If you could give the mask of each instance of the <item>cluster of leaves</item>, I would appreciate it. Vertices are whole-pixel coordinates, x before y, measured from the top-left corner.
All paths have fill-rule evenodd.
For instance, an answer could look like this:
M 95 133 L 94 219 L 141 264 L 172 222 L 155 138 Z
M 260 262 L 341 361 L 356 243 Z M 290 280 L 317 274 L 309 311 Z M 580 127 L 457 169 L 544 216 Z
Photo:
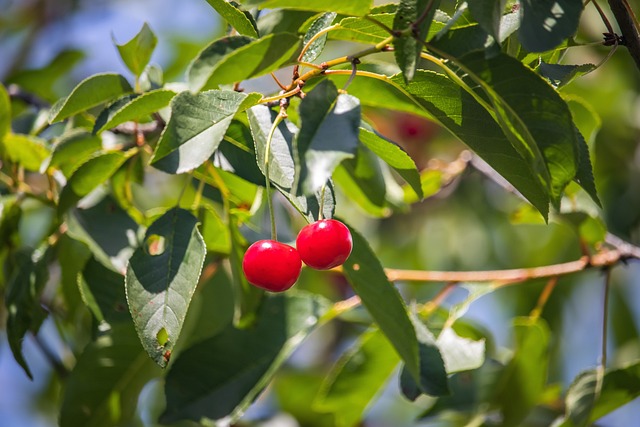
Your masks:
M 139 390 L 153 378 L 164 377 L 166 405 L 161 421 L 238 419 L 270 381 L 279 366 L 311 331 L 345 311 L 321 296 L 303 292 L 273 296 L 251 287 L 241 273 L 240 262 L 247 244 L 268 234 L 264 221 L 265 179 L 280 193 L 278 219 L 290 229 L 301 221 L 333 216 L 338 190 L 372 216 L 383 217 L 436 193 L 430 171 L 418 171 L 412 159 L 395 144 L 375 132 L 361 108 L 382 108 L 413 114 L 437 122 L 462 141 L 513 186 L 547 220 L 550 205 L 559 210 L 566 188 L 574 181 L 598 204 L 587 145 L 590 130 L 557 89 L 590 67 L 556 65 L 562 50 L 570 44 L 582 11 L 582 0 L 521 1 L 519 7 L 500 1 L 472 1 L 450 16 L 438 9 L 439 0 L 408 0 L 373 8 L 370 0 L 300 2 L 285 0 L 251 0 L 238 4 L 221 0 L 207 0 L 232 28 L 231 34 L 213 41 L 190 62 L 186 83 L 164 83 L 161 69 L 148 63 L 157 41 L 148 25 L 118 50 L 135 81 L 114 73 L 92 75 L 51 107 L 27 107 L 0 86 L 0 135 L 2 158 L 2 213 L 0 228 L 8 339 L 17 362 L 31 375 L 21 347 L 26 333 L 36 333 L 47 315 L 63 317 L 69 325 L 81 324 L 87 306 L 93 321 L 88 344 L 78 337 L 77 361 L 66 381 L 60 415 L 60 426 L 116 425 L 132 418 Z M 335 415 L 336 425 L 354 426 L 401 363 L 400 388 L 411 401 L 423 394 L 439 397 L 424 416 L 436 416 L 451 409 L 467 419 L 500 411 L 503 425 L 518 425 L 545 396 L 549 331 L 541 318 L 515 318 L 516 349 L 513 358 L 504 364 L 485 358 L 485 342 L 461 317 L 464 307 L 436 313 L 409 308 L 363 237 L 352 229 L 355 250 L 342 271 L 366 309 L 367 328 L 320 386 L 313 407 Z M 637 365 L 610 371 L 600 381 L 592 371 L 579 376 L 567 396 L 567 414 L 557 425 L 583 426 L 639 395 Z M 238 91 L 240 82 L 264 75 L 294 64 L 294 77 L 278 96 Z M 351 55 L 314 65 L 330 39 L 355 42 L 370 46 Z M 366 59 L 393 49 L 397 73 Z M 21 241 L 20 227 L 35 210 L 41 216 L 28 241 Z M 53 286 L 55 297 L 42 301 L 46 286 Z M 250 9 L 270 11 L 256 20 Z

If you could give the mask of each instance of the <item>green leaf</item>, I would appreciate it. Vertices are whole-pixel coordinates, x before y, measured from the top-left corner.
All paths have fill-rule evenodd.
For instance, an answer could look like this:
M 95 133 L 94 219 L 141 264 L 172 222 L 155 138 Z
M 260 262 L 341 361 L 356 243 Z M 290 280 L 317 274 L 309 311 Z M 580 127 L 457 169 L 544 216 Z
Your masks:
M 313 407 L 320 412 L 331 412 L 335 418 L 335 425 L 339 427 L 349 427 L 357 425 L 372 402 L 381 391 L 393 373 L 400 360 L 392 345 L 382 332 L 376 328 L 361 335 L 353 347 L 342 356 L 325 379 L 318 394 L 314 400 Z
M 79 358 L 71 374 L 66 380 L 63 393 L 59 422 L 60 427 L 110 427 L 116 425 L 126 425 L 134 417 L 140 391 L 149 380 L 159 375 L 159 370 L 147 357 L 138 340 L 134 329 L 129 322 L 114 324 L 112 329 L 87 346 Z
M 546 385 L 549 356 L 548 350 L 549 344 L 549 330 L 544 320 L 529 318 L 515 318 L 514 322 L 515 344 L 515 352 L 495 389 L 494 402 L 501 406 L 505 427 L 514 426 L 519 426 L 529 412 L 539 401 Z
M 568 84 L 580 76 L 587 74 L 596 69 L 594 64 L 569 65 L 557 64 L 550 64 L 542 61 L 537 69 L 541 75 L 547 78 L 556 88 L 560 88 Z
M 315 12 L 287 9 L 278 9 L 274 10 L 271 10 L 267 13 L 262 13 L 257 22 L 258 30 L 259 34 L 290 33 L 298 34 L 301 26 L 311 18 L 315 16 Z
M 303 45 L 306 46 L 316 34 L 330 26 L 337 15 L 335 12 L 326 12 L 313 21 L 303 39 Z M 312 42 L 307 49 L 301 59 L 304 62 L 313 62 L 322 52 L 326 43 L 327 37 L 327 33 L 325 33 Z
M 300 48 L 301 41 L 296 35 L 288 33 L 279 33 L 269 35 L 256 40 L 243 36 L 230 36 L 215 41 L 204 49 L 191 64 L 187 73 L 190 88 L 194 92 L 216 88 L 220 85 L 230 84 L 273 72 L 294 60 Z
M 225 60 L 237 50 L 242 47 L 249 45 L 254 39 L 250 37 L 241 35 L 233 35 L 224 37 L 214 41 L 203 49 L 193 61 L 189 65 L 187 72 L 187 79 L 190 88 L 193 92 L 197 92 L 213 86 L 208 84 L 213 74 L 219 67 L 223 65 Z
M 23 167 L 27 170 L 34 171 L 39 171 L 42 164 L 49 155 L 51 150 L 46 146 L 45 140 L 29 135 L 8 133 L 2 140 L 0 137 L 0 150 L 6 159 Z
M 348 17 L 342 19 L 339 23 L 336 29 L 331 31 L 328 35 L 331 39 L 344 40 L 352 41 L 367 44 L 377 44 L 389 37 L 389 33 L 378 25 L 370 20 L 358 17 Z M 370 15 L 371 18 L 385 25 L 390 28 L 393 24 L 394 14 L 388 13 L 376 14 Z
M 58 99 L 59 95 L 57 95 L 58 89 L 56 84 L 61 78 L 69 75 L 74 67 L 86 57 L 85 53 L 80 50 L 68 49 L 66 50 L 61 50 L 48 64 L 41 68 L 21 70 L 9 77 L 6 82 L 8 84 L 16 84 L 22 89 L 27 92 L 32 93 L 45 100 L 52 102 Z
M 325 80 L 308 93 L 300 104 L 299 111 L 301 119 L 301 126 L 294 143 L 296 156 L 298 160 L 295 164 L 296 170 L 296 179 L 293 185 L 294 193 L 298 186 L 295 182 L 299 183 L 304 193 L 308 195 L 313 194 L 319 190 L 331 176 L 334 170 L 343 160 L 354 156 L 358 143 L 358 136 L 361 117 L 359 100 L 351 95 L 343 94 L 338 95 L 337 87 L 330 81 Z
M 135 75 L 140 76 L 149 62 L 157 43 L 157 38 L 146 22 L 144 23 L 140 31 L 129 41 L 122 45 L 115 44 L 123 61 L 130 71 Z
M 188 308 L 200 276 L 206 252 L 204 241 L 197 228 L 197 219 L 186 210 L 175 208 L 170 210 L 152 224 L 146 232 L 144 245 L 136 250 L 129 261 L 125 280 L 128 304 L 137 332 L 145 350 L 158 365 L 165 367 L 169 361 L 171 352 L 179 337 Z
M 343 272 L 366 308 L 403 360 L 408 370 L 414 378 L 420 378 L 420 358 L 415 328 L 407 312 L 407 308 L 398 291 L 389 281 L 379 261 L 365 239 L 358 233 L 354 229 L 350 228 L 353 240 L 353 251 L 343 266 Z
M 589 151 L 586 141 L 576 126 L 575 131 L 578 144 L 578 168 L 574 179 L 587 193 L 598 206 L 602 206 L 597 193 Z
M 188 349 L 196 343 L 215 336 L 231 324 L 234 316 L 234 291 L 232 282 L 224 268 L 220 266 L 206 266 L 205 271 L 210 268 L 215 268 L 215 272 L 209 279 L 202 282 L 198 287 L 192 299 L 190 307 L 184 322 L 181 338 L 173 352 L 175 356 L 182 349 Z
M 78 284 L 79 277 L 86 264 L 91 257 L 91 253 L 87 245 L 79 241 L 72 238 L 69 233 L 65 233 L 59 239 L 57 244 L 58 248 L 58 262 L 60 269 L 60 287 L 69 318 L 74 318 L 80 310 L 84 309 L 82 298 Z
M 90 258 L 82 270 L 81 274 L 78 279 L 78 284 L 83 302 L 90 310 L 98 322 L 105 322 L 110 325 L 119 322 L 130 322 L 131 318 L 127 306 L 124 281 L 124 276 L 109 269 L 104 266 L 94 258 Z
M 208 252 L 212 252 L 220 254 L 229 254 L 231 249 L 231 240 L 229 231 L 226 225 L 218 213 L 209 205 L 205 205 L 202 211 L 202 235 Z
M 108 73 L 104 73 L 91 76 L 79 83 L 73 90 L 69 96 L 59 101 L 52 107 L 49 117 L 49 123 L 57 122 L 101 104 L 133 91 L 126 79 L 121 74 Z
M 437 121 L 466 144 L 512 184 L 546 217 L 548 213 L 549 199 L 545 182 L 535 175 L 532 168 L 513 147 L 491 115 L 467 92 L 444 75 L 428 71 L 418 70 L 412 82 L 406 85 L 400 75 L 379 79 L 355 79 L 349 87 L 349 93 L 359 98 L 363 104 L 371 107 L 390 108 L 423 116 Z M 345 78 L 331 78 L 339 85 Z
M 5 87 L 0 82 L 0 141 L 1 143 L 5 135 L 11 132 L 11 104 L 10 99 Z
M 378 134 L 362 128 L 360 130 L 360 140 L 363 144 L 395 170 L 411 187 L 421 200 L 423 196 L 421 178 L 414 162 L 408 154 L 399 146 L 385 139 Z
M 172 114 L 159 140 L 150 163 L 156 168 L 169 173 L 184 173 L 194 169 L 210 158 L 222 140 L 234 116 L 245 102 L 252 104 L 257 101 L 256 96 L 230 91 L 213 90 L 193 95 L 188 92 L 183 92 L 173 98 L 171 102 Z
M 398 65 L 406 82 L 408 82 L 412 80 L 416 70 L 422 49 L 424 47 L 423 43 L 426 39 L 439 1 L 429 0 L 401 0 L 394 18 L 393 25 L 393 30 L 401 32 L 406 31 L 410 32 L 393 40 L 395 58 Z
M 415 315 L 411 315 L 410 318 L 415 329 L 419 347 L 419 357 L 420 361 L 419 370 L 419 376 L 417 377 L 410 372 L 406 363 L 400 377 L 400 386 L 403 393 L 409 400 L 415 400 L 422 393 L 432 396 L 442 396 L 450 394 L 447 379 L 447 372 L 445 368 L 445 362 L 436 342 L 436 339 L 428 329 Z
M 575 34 L 583 8 L 582 0 L 523 0 L 521 4 L 522 12 L 522 21 L 518 33 L 518 37 L 524 48 L 530 52 L 543 52 L 554 48 L 567 38 Z
M 242 262 L 244 254 L 249 245 L 239 229 L 239 220 L 237 216 L 231 215 L 228 226 L 231 239 L 231 252 L 229 257 L 233 284 L 235 291 L 235 309 L 234 324 L 240 328 L 245 328 L 253 326 L 257 320 L 258 310 L 262 302 L 265 292 L 261 289 L 249 284 L 242 269 Z
M 500 40 L 500 25 L 503 12 L 506 4 L 506 0 L 476 0 L 468 3 L 469 10 L 473 17 L 487 33 L 488 33 L 496 40 Z
M 76 128 L 69 132 L 62 135 L 56 142 L 53 148 L 53 151 L 47 162 L 43 164 L 41 170 L 50 168 L 59 169 L 68 178 L 72 175 L 75 170 L 87 161 L 102 149 L 102 139 L 83 129 Z
M 546 168 L 550 176 L 550 190 L 551 200 L 558 208 L 565 187 L 575 177 L 578 163 L 578 145 L 571 114 L 567 105 L 555 90 L 531 70 L 515 59 L 503 54 L 487 59 L 480 53 L 465 56 L 459 59 L 463 69 L 475 83 L 480 84 L 492 101 L 500 124 L 507 135 L 512 135 L 517 138 L 510 138 L 520 153 L 533 163 L 538 174 L 542 174 Z M 537 152 L 542 153 L 543 164 L 539 163 Z
M 186 350 L 178 357 L 166 376 L 165 391 L 167 398 L 167 408 L 161 419 L 161 423 L 169 423 L 184 419 L 199 421 L 203 419 L 220 419 L 228 416 L 234 421 L 265 387 L 277 369 L 315 325 L 326 308 L 323 300 L 301 294 L 268 296 L 258 314 L 258 322 L 250 329 L 240 329 L 230 326 L 214 337 L 201 342 Z
M 6 321 L 6 330 L 8 342 L 15 359 L 30 379 L 34 379 L 22 352 L 22 342 L 27 332 L 36 333 L 47 314 L 40 305 L 40 296 L 49 277 L 48 268 L 52 253 L 51 247 L 32 251 L 26 249 L 16 252 L 15 257 L 12 261 L 13 265 L 13 270 L 7 284 L 5 303 L 8 315 Z
M 128 158 L 135 154 L 133 150 L 125 153 L 118 151 L 101 153 L 93 157 L 75 170 L 60 193 L 58 209 L 60 213 L 63 213 L 75 204 L 78 200 L 87 195 L 101 184 L 108 180 Z
M 387 216 L 391 213 L 386 202 L 386 187 L 385 182 L 380 165 L 376 156 L 368 149 L 361 145 L 358 148 L 355 158 L 344 161 L 334 172 L 333 177 L 337 185 L 342 189 L 344 194 L 346 195 L 368 213 L 374 216 L 381 217 Z
M 250 6 L 258 6 L 262 9 L 274 9 L 278 8 L 303 10 L 321 12 L 332 11 L 341 14 L 359 16 L 367 14 L 372 6 L 372 0 L 352 0 L 348 1 L 338 0 L 316 0 L 312 2 L 307 2 L 295 0 L 250 0 L 242 2 Z
M 294 182 L 295 170 L 295 166 L 293 154 L 293 139 L 298 130 L 293 123 L 283 119 L 279 124 L 274 133 L 271 141 L 269 159 L 269 179 L 275 184 L 282 188 L 291 189 Z M 266 175 L 265 165 L 266 145 L 268 135 L 277 114 L 264 105 L 257 105 L 248 110 L 247 113 L 256 151 L 257 163 L 265 177 Z
M 105 266 L 124 275 L 127 262 L 133 251 L 132 247 L 136 242 L 139 226 L 112 198 L 106 197 L 91 207 L 73 209 L 66 214 L 66 222 L 69 235 L 87 245 L 96 259 Z
M 114 128 L 120 124 L 130 121 L 137 121 L 146 117 L 154 113 L 167 106 L 176 94 L 173 90 L 157 89 L 139 95 L 135 94 L 129 95 L 119 99 L 103 110 L 97 118 L 92 132 L 96 134 L 108 129 Z
M 608 369 L 604 374 L 601 388 L 598 393 L 598 375 L 597 370 L 589 370 L 578 375 L 568 390 L 566 398 L 566 415 L 571 421 L 575 427 L 581 427 L 589 425 L 620 407 L 640 396 L 640 363 L 636 362 L 626 367 L 615 369 Z
M 231 1 L 219 0 L 206 0 L 210 5 L 240 34 L 255 38 L 257 38 L 258 34 L 256 24 L 251 14 L 248 12 L 243 11 L 239 9 L 237 3 Z

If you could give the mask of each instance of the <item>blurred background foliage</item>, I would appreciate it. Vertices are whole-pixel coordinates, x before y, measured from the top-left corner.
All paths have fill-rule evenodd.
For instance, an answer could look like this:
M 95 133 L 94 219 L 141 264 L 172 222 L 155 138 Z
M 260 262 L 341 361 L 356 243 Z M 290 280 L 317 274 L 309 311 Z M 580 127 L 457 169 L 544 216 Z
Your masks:
M 338 200 L 337 211 L 367 237 L 386 267 L 435 270 L 481 270 L 538 266 L 574 260 L 580 257 L 580 235 L 567 219 L 555 214 L 548 226 L 517 197 L 477 167 L 459 159 L 464 147 L 447 133 L 428 121 L 402 113 L 367 109 L 365 114 L 380 132 L 402 146 L 422 170 L 431 171 L 435 196 L 384 219 L 373 218 L 343 197 Z M 121 44 L 133 36 L 146 21 L 158 36 L 158 47 L 152 60 L 163 69 L 165 81 L 183 81 L 185 68 L 201 47 L 225 31 L 224 25 L 204 0 L 0 0 L 0 81 L 8 86 L 14 83 L 41 102 L 51 103 L 69 92 L 80 80 L 94 73 L 107 71 L 126 72 L 111 38 Z M 561 93 L 577 105 L 584 127 L 593 127 L 590 145 L 597 187 L 603 207 L 600 211 L 578 191 L 564 201 L 565 208 L 582 210 L 602 218 L 609 231 L 639 246 L 640 240 L 640 73 L 623 47 L 596 70 L 562 88 Z M 245 417 L 247 425 L 274 425 L 333 426 L 332 416 L 315 412 L 310 403 L 331 366 L 362 330 L 357 322 L 333 322 L 317 330 L 289 360 L 267 392 Z M 558 385 L 547 390 L 552 403 L 580 371 L 596 366 L 600 351 L 604 275 L 597 270 L 562 277 L 542 314 L 552 330 L 549 383 Z M 51 360 L 70 360 L 68 326 L 47 321 L 36 338 L 25 341 L 25 355 L 33 368 L 35 381 L 30 382 L 14 361 L 4 336 L 0 344 L 0 426 L 55 426 L 61 386 Z M 520 286 L 507 287 L 475 300 L 464 317 L 470 335 L 487 337 L 487 359 L 505 360 L 513 343 L 512 317 L 530 313 L 545 283 L 535 280 Z M 640 264 L 633 262 L 613 269 L 610 308 L 610 366 L 621 366 L 640 357 Z M 445 426 L 464 425 L 451 414 L 413 421 L 434 403 L 424 396 L 413 404 L 401 398 L 395 379 L 369 412 L 364 425 L 371 427 L 421 425 Z M 594 45 L 567 49 L 564 64 L 600 63 L 611 49 L 598 44 L 606 28 L 592 6 L 586 8 L 576 40 Z M 304 270 L 301 285 L 336 300 L 352 294 L 341 276 Z M 154 380 L 144 388 L 138 404 L 138 425 L 153 426 L 163 405 L 162 382 Z M 38 241 L 38 231 L 46 226 L 48 212 L 36 203 L 25 215 L 20 244 Z M 597 426 L 636 426 L 640 410 L 637 400 L 597 422 Z M 399 284 L 407 299 L 427 300 L 435 295 L 444 284 Z M 273 82 L 264 78 L 242 84 L 250 90 L 275 91 Z M 456 289 L 445 301 L 444 307 L 463 301 L 474 287 Z M 331 57 L 352 49 L 347 42 L 332 42 L 323 56 Z M 538 412 L 534 415 L 542 420 L 555 418 Z M 366 316 L 357 309 L 351 316 Z M 451 11 L 454 2 L 443 2 Z M 639 2 L 631 2 L 638 12 Z M 225 306 L 214 308 L 224 313 Z

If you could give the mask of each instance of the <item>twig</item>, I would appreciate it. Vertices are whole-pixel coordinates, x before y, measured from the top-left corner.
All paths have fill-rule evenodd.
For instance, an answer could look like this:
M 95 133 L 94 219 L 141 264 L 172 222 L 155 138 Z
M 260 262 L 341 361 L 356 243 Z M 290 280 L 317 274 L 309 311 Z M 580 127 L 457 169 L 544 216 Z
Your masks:
M 640 70 L 640 31 L 639 26 L 632 9 L 627 0 L 608 0 L 609 5 L 615 17 L 624 39 L 624 43 L 635 62 L 638 69 Z
M 16 84 L 10 84 L 7 88 L 7 92 L 10 98 L 20 100 L 24 102 L 29 105 L 32 105 L 38 108 L 47 108 L 50 104 L 37 96 L 31 93 L 24 91 L 21 87 Z

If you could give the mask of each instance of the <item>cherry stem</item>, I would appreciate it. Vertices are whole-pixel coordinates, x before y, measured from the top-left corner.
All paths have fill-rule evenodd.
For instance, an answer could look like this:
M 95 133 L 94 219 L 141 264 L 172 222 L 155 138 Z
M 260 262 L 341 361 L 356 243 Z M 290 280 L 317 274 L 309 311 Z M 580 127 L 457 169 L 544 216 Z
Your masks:
M 276 129 L 280 122 L 284 119 L 285 115 L 281 111 L 275 118 L 267 138 L 265 149 L 265 158 L 264 162 L 266 179 L 266 188 L 268 209 L 270 218 L 271 228 L 271 239 L 277 241 L 277 231 L 272 199 L 271 196 L 271 185 L 269 172 L 271 143 Z

